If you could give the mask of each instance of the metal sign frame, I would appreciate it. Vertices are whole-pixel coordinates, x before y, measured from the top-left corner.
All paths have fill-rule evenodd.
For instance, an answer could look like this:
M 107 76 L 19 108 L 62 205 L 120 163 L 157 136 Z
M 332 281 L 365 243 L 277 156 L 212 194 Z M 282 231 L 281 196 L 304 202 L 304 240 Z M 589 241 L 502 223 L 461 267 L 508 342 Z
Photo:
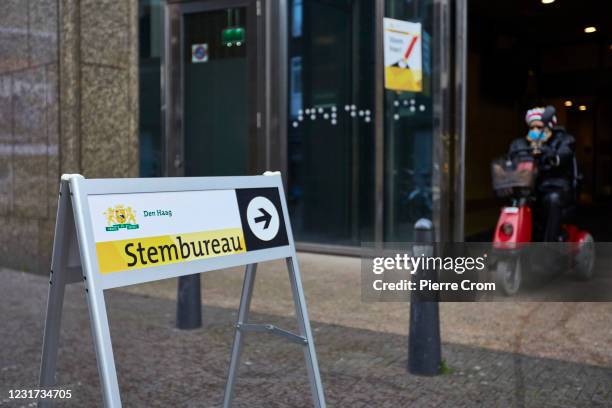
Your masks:
M 245 332 L 266 332 L 284 337 L 288 340 L 302 345 L 304 353 L 314 406 L 320 408 L 326 406 L 293 237 L 281 177 L 277 173 L 272 175 L 233 177 L 208 177 L 137 179 L 86 179 L 80 175 L 63 175 L 61 180 L 53 249 L 39 386 L 48 388 L 56 385 L 56 370 L 64 292 L 66 284 L 83 281 L 85 288 L 105 407 L 121 407 L 121 402 L 103 290 L 112 288 L 244 265 L 246 268 L 223 404 L 224 408 L 231 406 L 242 346 Z M 151 267 L 146 270 L 155 270 L 155 279 L 148 278 L 143 274 L 124 272 L 103 275 L 99 273 L 91 215 L 87 197 L 92 195 L 219 190 L 232 190 L 243 188 L 278 188 L 280 202 L 289 245 L 181 263 Z M 299 330 L 298 335 L 269 324 L 249 324 L 250 305 L 258 262 L 286 259 Z M 49 406 L 51 400 L 41 400 L 38 406 Z

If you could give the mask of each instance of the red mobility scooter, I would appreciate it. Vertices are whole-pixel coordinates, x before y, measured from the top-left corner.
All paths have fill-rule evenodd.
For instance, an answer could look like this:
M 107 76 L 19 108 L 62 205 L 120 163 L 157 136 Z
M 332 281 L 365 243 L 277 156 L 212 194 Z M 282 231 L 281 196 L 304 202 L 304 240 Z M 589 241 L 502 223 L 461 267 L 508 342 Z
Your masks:
M 523 158 L 519 161 L 506 158 L 495 160 L 492 164 L 492 175 L 493 187 L 497 195 L 509 200 L 510 205 L 502 207 L 493 238 L 493 250 L 495 261 L 493 265 L 497 289 L 507 296 L 513 296 L 518 292 L 527 274 L 534 270 L 538 262 L 549 261 L 545 270 L 557 269 L 554 274 L 562 272 L 566 265 L 579 280 L 589 280 L 592 276 L 595 257 L 595 247 L 593 238 L 590 233 L 572 224 L 563 224 L 558 243 L 550 243 L 548 247 L 553 248 L 552 255 L 541 253 L 546 244 L 528 245 L 538 240 L 539 234 L 534 233 L 534 217 L 540 215 L 534 210 L 536 202 L 535 185 L 538 169 L 533 155 L 528 159 Z M 577 194 L 580 177 L 578 173 L 576 159 L 573 163 L 573 181 L 574 193 Z M 554 262 L 555 267 L 550 267 L 551 258 Z M 537 152 L 530 149 L 530 153 L 537 154 Z

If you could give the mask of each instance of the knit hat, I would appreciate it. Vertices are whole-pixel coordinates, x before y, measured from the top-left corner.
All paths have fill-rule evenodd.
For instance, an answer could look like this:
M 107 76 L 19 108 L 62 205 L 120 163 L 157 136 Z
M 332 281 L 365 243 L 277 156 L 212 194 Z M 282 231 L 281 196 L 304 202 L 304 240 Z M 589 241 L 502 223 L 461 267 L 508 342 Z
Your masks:
M 534 121 L 539 120 L 537 121 L 542 121 L 543 116 L 545 108 L 541 107 L 534 107 L 536 108 L 529 109 L 526 114 L 525 116 L 525 120 L 528 126 Z
M 536 107 L 528 110 L 525 116 L 525 120 L 528 126 L 534 121 L 536 120 L 544 122 L 545 126 L 552 129 L 557 125 L 556 109 L 551 105 L 545 107 Z

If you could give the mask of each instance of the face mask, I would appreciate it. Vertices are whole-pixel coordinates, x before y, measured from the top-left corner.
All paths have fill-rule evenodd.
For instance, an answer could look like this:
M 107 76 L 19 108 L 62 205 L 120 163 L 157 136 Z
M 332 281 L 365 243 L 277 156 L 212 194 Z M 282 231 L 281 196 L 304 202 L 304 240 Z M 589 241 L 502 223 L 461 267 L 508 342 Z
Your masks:
M 544 132 L 543 130 L 541 131 L 533 129 L 531 130 L 530 130 L 527 136 L 530 140 L 534 141 L 538 141 L 544 138 Z

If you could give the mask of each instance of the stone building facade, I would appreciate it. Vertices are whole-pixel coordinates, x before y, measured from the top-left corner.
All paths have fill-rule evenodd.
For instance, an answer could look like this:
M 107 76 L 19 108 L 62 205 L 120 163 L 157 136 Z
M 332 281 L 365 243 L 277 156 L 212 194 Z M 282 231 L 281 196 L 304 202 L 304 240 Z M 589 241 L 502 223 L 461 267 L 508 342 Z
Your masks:
M 57 201 L 58 182 L 62 173 L 80 173 L 87 177 L 125 177 L 138 175 L 138 58 L 137 37 L 138 5 L 136 0 L 3 0 L 0 4 L 0 266 L 45 274 L 49 269 Z

